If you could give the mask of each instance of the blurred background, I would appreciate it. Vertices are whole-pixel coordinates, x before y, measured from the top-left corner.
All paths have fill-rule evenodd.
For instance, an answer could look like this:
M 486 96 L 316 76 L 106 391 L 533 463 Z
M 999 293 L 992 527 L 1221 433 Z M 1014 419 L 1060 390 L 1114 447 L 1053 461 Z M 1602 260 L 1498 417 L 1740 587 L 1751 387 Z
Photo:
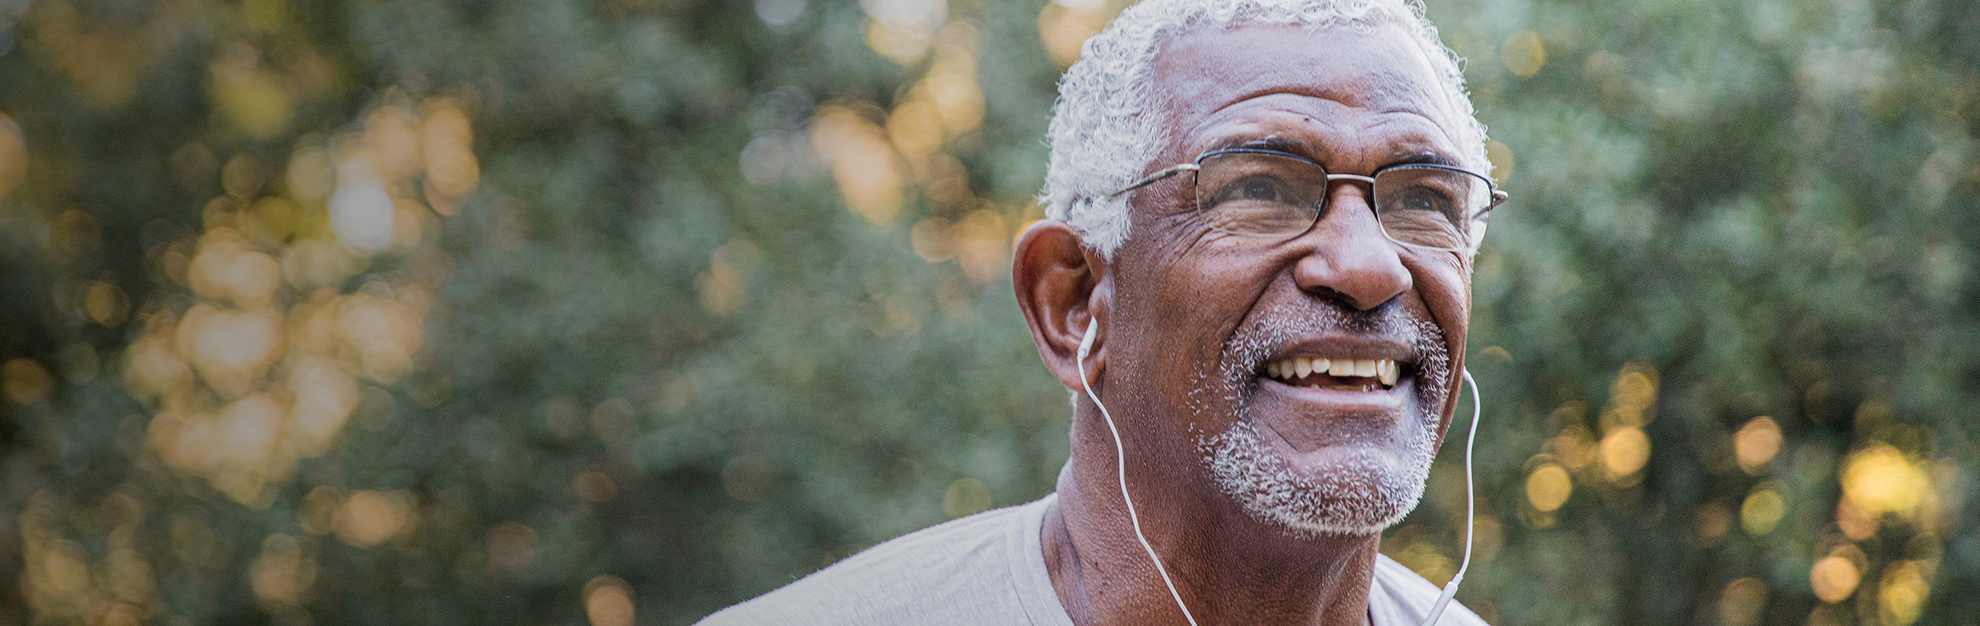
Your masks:
M 1011 241 L 1033 219 L 1056 76 L 1125 0 L 343 0 L 0 0 L 0 624 L 685 624 L 903 532 L 1048 494 L 1067 453 L 1067 396 L 1039 365 L 1007 279 Z M 1478 259 L 1471 366 L 1487 393 L 1478 453 L 1478 559 L 1459 598 L 1495 624 L 1971 624 L 1980 619 L 1980 420 L 1980 145 L 1980 6 L 1966 0 L 1431 0 L 1428 12 L 1465 65 L 1507 204 Z M 1423 505 L 1384 539 L 1383 550 L 1439 584 L 1454 573 L 1465 501 L 1455 446 L 1438 463 Z

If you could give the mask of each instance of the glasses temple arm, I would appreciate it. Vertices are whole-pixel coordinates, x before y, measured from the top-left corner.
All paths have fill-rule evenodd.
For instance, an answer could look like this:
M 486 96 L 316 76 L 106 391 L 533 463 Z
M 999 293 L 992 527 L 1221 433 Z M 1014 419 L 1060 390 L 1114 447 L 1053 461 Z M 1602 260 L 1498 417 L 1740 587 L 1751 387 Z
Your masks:
M 1185 163 L 1160 170 L 1122 189 L 1105 195 L 1107 198 L 1123 194 L 1184 172 L 1198 171 L 1199 166 L 1193 163 Z

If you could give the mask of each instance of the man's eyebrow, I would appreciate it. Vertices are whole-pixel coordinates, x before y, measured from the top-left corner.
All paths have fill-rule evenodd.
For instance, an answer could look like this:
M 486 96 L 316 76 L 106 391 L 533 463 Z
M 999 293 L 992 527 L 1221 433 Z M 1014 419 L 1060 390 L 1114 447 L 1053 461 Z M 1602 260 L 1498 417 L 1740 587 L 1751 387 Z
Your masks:
M 1210 146 L 1210 150 L 1245 149 L 1263 149 L 1294 154 L 1321 161 L 1322 154 L 1317 153 L 1309 143 L 1293 140 L 1282 136 L 1274 135 L 1260 138 L 1230 137 L 1222 139 Z
M 1390 160 L 1389 165 L 1416 164 L 1431 164 L 1452 167 L 1462 167 L 1461 163 L 1453 156 L 1440 151 L 1424 150 L 1399 156 Z
M 1307 144 L 1274 135 L 1270 137 L 1225 137 L 1210 145 L 1210 151 L 1232 151 L 1232 149 L 1257 149 L 1257 151 L 1277 151 L 1310 158 L 1316 155 L 1307 155 Z
M 1274 135 L 1261 138 L 1234 137 L 1222 139 L 1210 146 L 1210 150 L 1243 149 L 1264 149 L 1294 154 L 1325 163 L 1327 155 L 1316 149 L 1309 143 L 1290 139 L 1282 136 Z M 1437 150 L 1420 150 L 1414 152 L 1399 154 L 1384 165 L 1418 164 L 1431 164 L 1452 167 L 1462 167 L 1462 163 L 1453 155 Z

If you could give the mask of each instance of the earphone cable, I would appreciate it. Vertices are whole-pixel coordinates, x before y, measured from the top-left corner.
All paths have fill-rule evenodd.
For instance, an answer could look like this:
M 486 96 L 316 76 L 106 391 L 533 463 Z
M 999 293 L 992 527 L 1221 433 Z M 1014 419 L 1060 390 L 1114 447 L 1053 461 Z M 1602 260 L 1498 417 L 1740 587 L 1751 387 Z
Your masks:
M 1457 589 L 1464 577 L 1472 558 L 1473 538 L 1475 518 L 1475 497 L 1472 467 L 1473 453 L 1482 407 L 1482 398 L 1478 385 L 1466 368 L 1463 372 L 1464 381 L 1471 386 L 1474 403 L 1473 417 L 1465 449 L 1466 492 L 1467 496 L 1467 520 L 1465 536 L 1465 551 L 1459 570 L 1444 588 L 1425 620 L 1424 626 L 1435 626 L 1454 596 Z
M 1117 452 L 1117 471 L 1121 494 L 1125 503 L 1137 538 L 1155 566 L 1172 597 L 1190 625 L 1197 626 L 1197 622 L 1184 603 L 1158 555 L 1143 533 L 1134 505 L 1129 494 L 1125 477 L 1125 464 L 1124 447 L 1116 426 L 1109 412 L 1093 391 L 1085 373 L 1083 362 L 1091 347 L 1097 327 L 1097 319 L 1090 322 L 1084 339 L 1079 349 L 1076 361 L 1085 391 L 1102 413 L 1110 430 Z

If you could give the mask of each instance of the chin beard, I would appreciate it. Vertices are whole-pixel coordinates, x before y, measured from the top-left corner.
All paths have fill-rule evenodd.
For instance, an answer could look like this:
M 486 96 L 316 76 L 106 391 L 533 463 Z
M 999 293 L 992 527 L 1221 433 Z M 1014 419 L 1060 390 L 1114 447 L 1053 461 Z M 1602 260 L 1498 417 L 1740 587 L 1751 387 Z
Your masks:
M 1198 438 L 1197 448 L 1218 488 L 1259 521 L 1278 526 L 1295 536 L 1376 534 L 1402 520 L 1419 503 L 1437 447 L 1439 413 L 1449 389 L 1450 357 L 1442 331 L 1433 323 L 1393 305 L 1366 312 L 1350 312 L 1326 305 L 1321 315 L 1266 310 L 1239 329 L 1225 347 L 1222 362 L 1216 373 L 1199 373 L 1197 390 L 1215 392 L 1233 408 L 1236 420 L 1225 432 Z M 1299 471 L 1264 441 L 1249 414 L 1249 401 L 1256 392 L 1258 367 L 1277 349 L 1296 338 L 1330 331 L 1394 337 L 1411 346 L 1415 354 L 1414 400 L 1405 411 L 1410 423 L 1400 434 L 1406 438 L 1400 458 L 1363 449 L 1322 465 L 1320 475 Z M 1210 409 L 1207 396 L 1196 396 L 1199 415 Z

